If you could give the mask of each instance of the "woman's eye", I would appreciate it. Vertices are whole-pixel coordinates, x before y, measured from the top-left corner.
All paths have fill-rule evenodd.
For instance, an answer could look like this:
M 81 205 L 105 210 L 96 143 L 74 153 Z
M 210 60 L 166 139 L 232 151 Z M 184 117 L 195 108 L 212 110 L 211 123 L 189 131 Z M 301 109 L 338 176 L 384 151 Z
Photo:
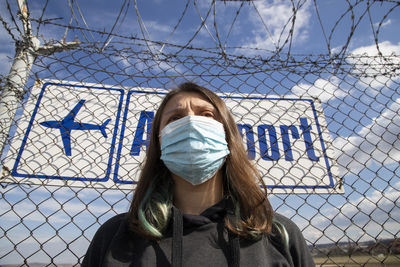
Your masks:
M 211 112 L 206 112 L 201 115 L 203 116 L 211 118 L 214 118 L 214 114 Z
M 169 123 L 170 122 L 175 121 L 181 118 L 181 116 L 175 115 L 173 116 L 171 116 L 168 120 L 167 122 Z

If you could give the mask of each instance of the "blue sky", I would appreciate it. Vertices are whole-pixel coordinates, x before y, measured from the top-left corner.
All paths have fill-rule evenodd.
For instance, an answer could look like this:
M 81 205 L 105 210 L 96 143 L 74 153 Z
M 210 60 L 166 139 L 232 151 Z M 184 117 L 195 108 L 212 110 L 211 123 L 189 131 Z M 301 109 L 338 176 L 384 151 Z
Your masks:
M 291 25 L 291 1 L 256 1 L 248 3 L 216 1 L 214 6 L 211 1 L 189 1 L 185 16 L 179 21 L 187 2 L 159 0 L 137 1 L 137 14 L 134 1 L 76 1 L 70 2 L 66 1 L 49 1 L 42 19 L 57 19 L 52 22 L 67 25 L 72 17 L 71 25 L 107 32 L 113 29 L 114 33 L 178 45 L 189 45 L 198 48 L 224 49 L 229 54 L 253 57 L 257 55 L 267 57 L 278 48 L 282 48 L 282 56 L 290 50 L 292 55 L 323 55 L 339 53 L 346 44 L 351 29 L 356 27 L 345 53 L 377 55 L 374 32 L 380 27 L 378 39 L 380 50 L 384 55 L 400 55 L 399 8 L 392 9 L 394 3 L 376 3 L 366 12 L 366 3 L 357 4 L 351 11 L 346 1 L 318 1 L 318 12 L 322 22 L 321 27 L 313 1 L 293 1 L 300 7 L 296 17 L 292 42 L 290 42 L 289 28 L 285 24 Z M 361 73 L 384 72 L 386 67 L 377 62 L 374 69 L 370 67 L 371 59 L 364 58 L 365 67 L 354 69 L 351 76 L 338 76 L 326 73 L 322 75 L 303 78 L 296 77 L 281 93 L 318 97 L 323 104 L 341 172 L 346 177 L 345 195 L 279 195 L 270 197 L 273 205 L 280 212 L 294 219 L 310 242 L 325 243 L 350 239 L 356 241 L 398 236 L 398 223 L 400 219 L 400 208 L 395 205 L 400 196 L 399 172 L 398 163 L 400 159 L 400 118 L 399 73 L 394 72 L 391 79 L 379 74 L 374 78 L 354 78 Z M 47 262 L 48 258 L 40 249 L 40 244 L 55 257 L 57 262 L 68 262 L 69 259 L 82 256 L 88 244 L 82 233 L 89 241 L 99 225 L 114 214 L 128 210 L 131 193 L 124 191 L 106 191 L 91 189 L 44 187 L 17 187 L 10 185 L 1 191 L 3 198 L 0 202 L 1 222 L 0 251 L 13 251 L 13 243 L 22 242 L 18 247 L 31 262 L 36 261 Z M 66 41 L 96 42 L 98 47 L 106 45 L 110 37 L 94 32 L 67 31 L 55 25 L 41 25 L 37 33 L 37 24 L 33 22 L 33 29 L 42 43 L 62 40 L 64 36 Z M 7 75 L 14 52 L 13 40 L 4 28 L 0 26 L 0 75 Z M 27 1 L 31 16 L 37 19 L 41 17 L 45 1 Z M 0 15 L 10 26 L 14 36 L 19 39 L 19 34 L 10 18 L 5 1 L 0 3 Z M 148 47 L 155 55 L 159 52 L 172 53 L 174 49 L 160 44 L 148 43 Z M 21 256 L 15 251 L 0 260 L 1 264 L 21 261 Z M 66 242 L 73 242 L 72 252 L 57 254 L 64 249 Z M 131 60 L 121 60 L 121 65 L 130 68 Z M 16 2 L 10 1 L 11 11 L 16 14 Z M 121 9 L 121 15 L 119 22 L 113 25 Z M 177 66 L 179 72 L 185 71 L 184 66 Z M 357 24 L 352 25 L 351 15 Z M 68 4 L 72 3 L 73 15 Z M 33 236 L 26 239 L 31 230 Z M 400 64 L 398 57 L 393 63 Z M 357 63 L 349 59 L 348 64 Z M 58 230 L 60 238 L 54 235 Z M 31 200 L 25 199 L 28 193 Z

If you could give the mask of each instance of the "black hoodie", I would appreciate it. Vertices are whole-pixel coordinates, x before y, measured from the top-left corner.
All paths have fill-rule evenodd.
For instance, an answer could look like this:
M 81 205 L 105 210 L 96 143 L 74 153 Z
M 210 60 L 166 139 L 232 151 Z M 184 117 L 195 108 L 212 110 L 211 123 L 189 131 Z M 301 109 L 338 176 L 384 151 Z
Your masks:
M 95 267 L 102 266 L 150 266 L 165 267 L 188 266 L 192 267 L 203 266 L 213 267 L 218 266 L 274 266 L 278 267 L 295 266 L 310 267 L 315 266 L 309 250 L 299 229 L 293 222 L 281 215 L 275 213 L 274 220 L 285 227 L 289 237 L 288 244 L 285 243 L 277 228 L 273 227 L 272 233 L 257 240 L 240 239 L 224 227 L 224 218 L 229 215 L 231 203 L 229 199 L 225 199 L 198 215 L 181 214 L 177 209 L 173 207 L 173 217 L 164 237 L 161 241 L 151 241 L 136 235 L 128 230 L 127 213 L 121 214 L 110 219 L 101 226 L 95 235 L 90 245 L 81 266 L 91 266 Z

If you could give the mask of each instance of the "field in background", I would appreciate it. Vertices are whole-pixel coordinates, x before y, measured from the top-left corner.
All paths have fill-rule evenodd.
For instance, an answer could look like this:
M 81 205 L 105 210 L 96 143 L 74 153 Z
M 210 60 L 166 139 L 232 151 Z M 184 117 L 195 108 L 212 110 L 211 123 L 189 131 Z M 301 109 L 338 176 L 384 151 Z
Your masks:
M 382 266 L 391 267 L 396 267 L 400 266 L 400 255 L 393 255 L 385 257 L 386 256 L 381 255 L 373 257 L 369 256 L 358 256 L 352 255 L 351 258 L 347 256 L 335 256 L 327 258 L 328 257 L 322 257 L 314 258 L 314 261 L 317 267 L 320 266 L 328 267 L 329 266 L 336 266 L 357 267 L 355 266 L 374 267 Z

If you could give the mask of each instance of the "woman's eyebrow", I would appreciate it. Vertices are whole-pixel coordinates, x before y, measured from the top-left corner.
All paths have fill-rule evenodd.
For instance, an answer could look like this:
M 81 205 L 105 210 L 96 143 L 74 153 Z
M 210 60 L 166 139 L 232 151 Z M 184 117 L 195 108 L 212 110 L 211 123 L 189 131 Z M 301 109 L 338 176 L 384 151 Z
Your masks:
M 215 107 L 210 103 L 206 104 L 194 105 L 194 108 L 197 109 L 210 109 L 215 110 Z
M 165 116 L 175 113 L 179 113 L 184 111 L 186 109 L 184 108 L 178 107 L 176 108 L 175 108 L 164 113 L 166 114 L 164 114 Z
M 212 104 L 206 105 L 201 105 L 203 104 L 198 105 L 194 105 L 196 104 L 192 105 L 193 109 L 198 110 L 200 110 L 205 109 L 214 111 L 216 110 L 214 106 Z M 166 116 L 170 114 L 177 113 L 185 112 L 186 108 L 181 107 L 177 107 L 171 110 L 167 111 L 166 111 L 164 115 Z

